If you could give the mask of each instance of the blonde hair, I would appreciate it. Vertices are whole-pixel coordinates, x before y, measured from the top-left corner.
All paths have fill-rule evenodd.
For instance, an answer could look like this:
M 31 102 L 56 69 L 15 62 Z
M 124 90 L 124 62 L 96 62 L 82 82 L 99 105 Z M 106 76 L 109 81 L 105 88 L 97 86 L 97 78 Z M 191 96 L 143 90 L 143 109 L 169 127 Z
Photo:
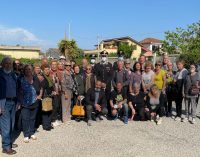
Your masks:
M 152 84 L 154 85 L 151 85 L 149 95 L 148 93 L 149 97 L 154 97 L 158 98 L 160 95 L 160 91 L 156 84 Z M 153 95 L 152 91 L 155 90 L 157 91 L 157 94 L 155 95 Z

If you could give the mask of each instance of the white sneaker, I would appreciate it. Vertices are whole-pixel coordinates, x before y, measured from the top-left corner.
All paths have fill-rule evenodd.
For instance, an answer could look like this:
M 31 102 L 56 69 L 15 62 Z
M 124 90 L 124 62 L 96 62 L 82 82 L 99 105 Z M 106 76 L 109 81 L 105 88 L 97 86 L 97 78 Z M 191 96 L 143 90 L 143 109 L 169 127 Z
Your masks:
M 194 119 L 193 117 L 191 123 L 194 124 L 196 123 L 195 117 Z
M 162 122 L 162 118 L 159 118 L 157 121 L 157 125 L 160 125 Z
M 37 137 L 35 135 L 31 135 L 31 139 L 33 140 L 37 140 Z
M 29 137 L 25 137 L 23 141 L 26 143 L 29 143 Z
M 52 126 L 55 127 L 59 125 L 57 121 L 53 122 L 52 121 Z
M 177 121 L 181 121 L 181 118 L 177 116 L 174 120 Z
M 61 125 L 63 123 L 61 121 L 57 120 L 56 121 L 57 126 Z
M 184 122 L 184 123 L 189 121 L 189 119 L 188 118 L 184 118 L 183 117 L 182 122 Z

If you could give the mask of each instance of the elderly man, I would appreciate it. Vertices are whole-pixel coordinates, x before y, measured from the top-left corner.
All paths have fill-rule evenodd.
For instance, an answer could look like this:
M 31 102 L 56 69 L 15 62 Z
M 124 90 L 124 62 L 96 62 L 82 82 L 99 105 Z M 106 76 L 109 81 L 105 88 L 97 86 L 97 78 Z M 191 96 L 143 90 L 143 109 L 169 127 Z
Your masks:
M 17 147 L 17 145 L 12 143 L 11 135 L 12 135 L 15 119 L 16 108 L 17 94 L 17 79 L 15 74 L 12 70 L 12 61 L 9 57 L 5 57 L 2 61 L 2 69 L 0 69 L 0 124 L 2 140 L 2 145 L 3 151 L 1 152 L 11 155 L 16 154 L 16 151 L 11 148 L 13 148 Z

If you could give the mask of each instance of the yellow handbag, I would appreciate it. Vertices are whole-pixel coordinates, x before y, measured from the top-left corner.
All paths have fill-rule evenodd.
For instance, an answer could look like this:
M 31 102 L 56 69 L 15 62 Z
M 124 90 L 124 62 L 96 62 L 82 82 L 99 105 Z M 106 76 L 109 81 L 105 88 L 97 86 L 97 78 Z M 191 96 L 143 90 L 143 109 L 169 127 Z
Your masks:
M 52 99 L 53 98 L 47 97 L 43 99 L 42 100 L 42 111 L 49 112 L 47 111 L 52 111 L 53 110 Z
M 84 117 L 85 116 L 85 112 L 84 107 L 80 102 L 78 105 L 78 99 L 72 110 L 72 116 L 79 117 Z

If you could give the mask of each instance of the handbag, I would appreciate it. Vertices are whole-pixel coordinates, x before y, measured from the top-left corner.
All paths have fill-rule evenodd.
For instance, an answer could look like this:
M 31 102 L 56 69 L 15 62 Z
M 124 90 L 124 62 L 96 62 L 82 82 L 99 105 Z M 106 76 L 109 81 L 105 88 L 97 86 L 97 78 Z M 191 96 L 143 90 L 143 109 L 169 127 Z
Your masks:
M 42 111 L 49 112 L 47 111 L 52 111 L 53 110 L 52 99 L 53 98 L 47 97 L 43 99 L 42 100 Z
M 75 105 L 74 106 L 72 110 L 72 116 L 80 117 L 84 117 L 85 116 L 85 112 L 84 107 L 81 102 L 79 103 L 78 104 L 78 100 L 77 100 Z

